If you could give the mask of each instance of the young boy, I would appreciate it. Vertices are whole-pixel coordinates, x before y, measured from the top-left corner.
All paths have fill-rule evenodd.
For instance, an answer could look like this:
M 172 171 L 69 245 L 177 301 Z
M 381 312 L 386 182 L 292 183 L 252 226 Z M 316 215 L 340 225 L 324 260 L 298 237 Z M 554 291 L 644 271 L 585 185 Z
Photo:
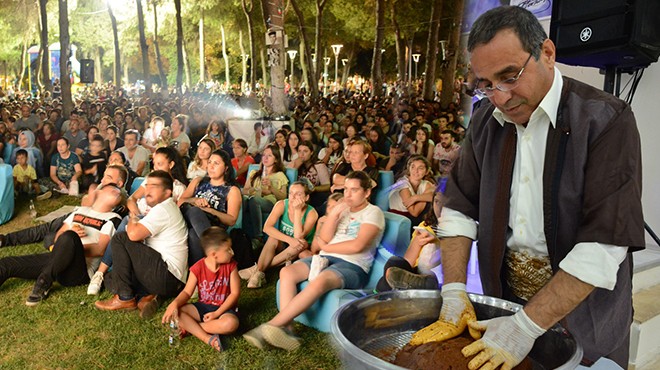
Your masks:
M 189 333 L 208 344 L 217 351 L 223 351 L 219 334 L 229 334 L 238 329 L 239 321 L 236 310 L 240 292 L 240 280 L 237 268 L 237 262 L 232 258 L 234 254 L 231 245 L 231 240 L 225 230 L 217 226 L 213 226 L 202 233 L 201 242 L 206 257 L 200 260 L 191 267 L 187 282 L 184 289 L 167 308 L 162 319 L 162 323 L 168 323 L 178 315 L 179 325 L 182 333 Z M 197 286 L 199 294 L 199 301 L 191 304 L 187 303 Z
M 99 134 L 95 134 L 89 144 L 89 151 L 82 154 L 82 162 L 81 164 L 83 175 L 81 179 L 80 192 L 84 193 L 92 184 L 98 184 L 104 173 L 107 163 L 107 158 L 104 150 L 104 138 Z
M 37 196 L 37 200 L 44 200 L 51 197 L 52 193 L 49 191 L 41 195 L 41 190 L 37 181 L 37 177 L 35 168 L 28 164 L 28 155 L 27 151 L 23 149 L 19 149 L 16 153 L 16 160 L 17 164 L 13 167 L 14 188 L 18 193 L 23 192 L 30 193 L 31 189 Z
M 344 197 L 330 212 L 320 232 L 319 241 L 320 255 L 313 258 L 326 258 L 327 266 L 298 294 L 297 284 L 309 278 L 312 264 L 312 258 L 302 259 L 282 269 L 280 273 L 280 312 L 268 322 L 244 334 L 244 338 L 255 347 L 264 348 L 265 342 L 291 352 L 300 346 L 300 340 L 291 333 L 293 319 L 309 308 L 324 294 L 333 289 L 361 289 L 367 282 L 369 272 L 374 259 L 375 250 L 382 237 L 385 224 L 384 215 L 378 207 L 370 204 L 368 200 L 371 193 L 371 179 L 364 171 L 353 171 L 347 174 L 343 185 Z

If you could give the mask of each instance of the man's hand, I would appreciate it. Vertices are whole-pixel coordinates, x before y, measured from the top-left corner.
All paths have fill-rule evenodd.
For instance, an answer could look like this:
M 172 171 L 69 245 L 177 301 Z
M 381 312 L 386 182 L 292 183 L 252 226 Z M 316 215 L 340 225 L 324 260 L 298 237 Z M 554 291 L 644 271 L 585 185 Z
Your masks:
M 529 353 L 536 339 L 546 331 L 540 327 L 527 316 L 522 308 L 518 313 L 512 316 L 502 317 L 488 320 L 468 323 L 470 328 L 481 331 L 486 331 L 483 338 L 463 348 L 462 353 L 466 358 L 478 354 L 467 364 L 470 370 L 480 369 L 485 370 L 495 369 L 502 364 L 502 369 L 510 369 L 519 364 Z
M 455 337 L 461 334 L 466 328 L 470 322 L 476 322 L 476 315 L 473 307 L 468 297 L 463 283 L 451 283 L 443 286 L 441 295 L 443 300 L 442 307 L 438 321 L 414 333 L 410 341 L 410 345 L 419 345 L 430 342 L 439 341 L 444 341 Z M 482 336 L 479 331 L 470 328 L 470 334 L 474 339 L 478 339 Z

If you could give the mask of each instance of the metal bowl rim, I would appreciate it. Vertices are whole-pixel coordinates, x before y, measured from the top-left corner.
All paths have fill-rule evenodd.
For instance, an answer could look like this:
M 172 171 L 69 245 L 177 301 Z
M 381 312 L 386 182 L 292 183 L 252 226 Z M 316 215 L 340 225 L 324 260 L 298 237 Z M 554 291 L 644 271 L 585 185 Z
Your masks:
M 351 305 L 359 304 L 359 303 L 390 295 L 394 298 L 400 297 L 415 298 L 431 298 L 440 296 L 440 291 L 420 290 L 408 290 L 404 291 L 390 291 L 367 296 L 347 303 L 343 305 L 333 314 L 331 324 L 331 332 L 338 344 L 339 350 L 344 351 L 353 358 L 358 360 L 374 368 L 390 370 L 405 370 L 407 369 L 388 362 L 366 352 L 352 343 L 351 341 L 346 338 L 339 328 L 338 320 L 340 315 Z M 494 297 L 471 293 L 467 293 L 472 302 L 494 306 L 516 312 L 520 310 L 522 305 Z M 571 370 L 576 368 L 580 363 L 583 356 L 583 349 L 579 342 L 576 341 L 576 349 L 574 354 L 562 365 L 556 368 L 558 370 Z

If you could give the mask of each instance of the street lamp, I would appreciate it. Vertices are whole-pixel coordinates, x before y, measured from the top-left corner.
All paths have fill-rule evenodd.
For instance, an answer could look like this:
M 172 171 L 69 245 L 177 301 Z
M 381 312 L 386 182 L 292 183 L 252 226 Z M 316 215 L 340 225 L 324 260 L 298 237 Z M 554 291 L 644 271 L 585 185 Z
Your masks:
M 324 57 L 324 64 L 325 62 L 324 71 L 324 95 L 326 95 L 327 91 L 327 84 L 328 70 L 328 66 L 330 62 L 331 58 L 329 57 Z
M 291 61 L 290 79 L 290 83 L 293 87 L 293 83 L 294 65 L 294 60 L 297 54 L 297 50 L 288 50 L 287 52 Z
M 334 80 L 335 86 L 335 92 L 337 87 L 338 67 L 338 56 L 343 45 L 341 44 L 333 44 L 335 45 L 331 45 L 331 47 L 335 56 L 335 76 Z
M 412 53 L 413 60 L 415 63 L 415 81 L 417 78 L 418 64 L 421 54 L 419 53 L 414 53 L 413 55 Z

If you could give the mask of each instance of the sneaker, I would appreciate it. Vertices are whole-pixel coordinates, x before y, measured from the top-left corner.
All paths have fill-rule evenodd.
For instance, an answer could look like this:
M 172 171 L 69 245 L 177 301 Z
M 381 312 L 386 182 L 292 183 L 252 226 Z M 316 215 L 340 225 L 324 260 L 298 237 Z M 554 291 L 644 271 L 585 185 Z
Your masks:
M 33 288 L 32 292 L 28 297 L 26 301 L 26 306 L 36 306 L 47 297 L 52 283 L 48 283 L 45 279 L 39 278 L 35 284 Z
M 98 295 L 100 291 L 104 277 L 104 273 L 99 271 L 97 271 L 93 276 L 88 286 L 87 290 L 87 294 L 90 295 Z
M 256 271 L 250 278 L 247 285 L 247 288 L 259 288 L 266 283 L 265 273 L 260 271 Z
M 256 262 L 253 266 L 240 270 L 239 271 L 239 277 L 243 280 L 249 280 L 252 276 L 257 270 L 257 266 Z
M 263 336 L 267 343 L 279 348 L 283 349 L 287 351 L 293 351 L 299 348 L 300 344 L 300 339 L 294 335 L 289 331 L 283 328 L 267 324 L 265 324 L 263 330 Z
M 432 275 L 425 275 L 413 273 L 398 267 L 389 267 L 385 274 L 386 280 L 392 289 L 403 290 L 414 289 L 438 290 L 438 282 L 436 276 Z
M 263 335 L 263 328 L 268 324 L 263 324 L 243 334 L 243 338 L 251 345 L 260 349 L 265 349 L 265 341 Z
M 37 196 L 36 195 L 36 200 L 38 200 L 39 201 L 48 199 L 52 197 L 52 193 L 51 191 L 47 191 L 47 192 L 41 194 Z

